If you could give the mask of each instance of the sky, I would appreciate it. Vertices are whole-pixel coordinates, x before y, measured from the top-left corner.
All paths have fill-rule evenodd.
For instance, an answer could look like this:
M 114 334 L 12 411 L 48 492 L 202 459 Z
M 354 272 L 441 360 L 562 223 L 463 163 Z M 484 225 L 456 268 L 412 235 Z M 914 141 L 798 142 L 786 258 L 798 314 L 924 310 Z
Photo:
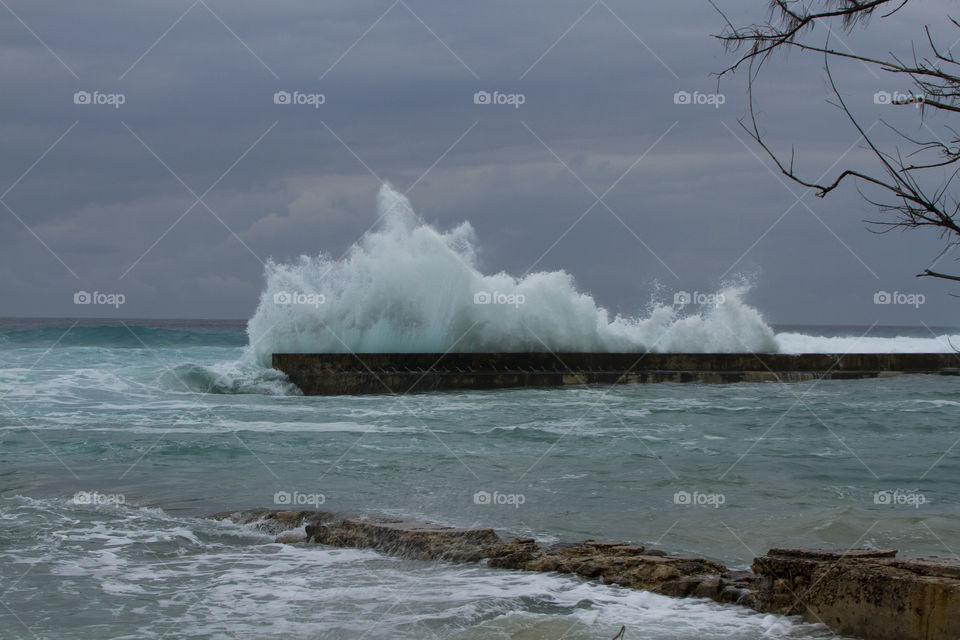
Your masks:
M 675 291 L 710 292 L 729 281 L 753 282 L 748 299 L 771 323 L 956 326 L 957 285 L 913 276 L 934 261 L 945 242 L 931 231 L 873 233 L 864 220 L 881 216 L 848 185 L 823 200 L 782 177 L 737 123 L 746 113 L 745 74 L 715 78 L 734 58 L 711 36 L 723 30 L 724 20 L 706 0 L 660 3 L 611 0 L 440 1 L 436 0 L 253 1 L 193 0 L 75 3 L 0 1 L 0 137 L 0 316 L 249 318 L 258 303 L 267 259 L 284 262 L 303 254 L 341 256 L 376 222 L 376 193 L 384 180 L 406 193 L 423 219 L 445 230 L 467 219 L 476 229 L 483 272 L 566 269 L 583 289 L 616 314 L 644 315 L 653 300 L 671 302 Z M 809 177 L 832 176 L 847 165 L 874 168 L 859 136 L 833 105 L 820 56 L 793 53 L 773 58 L 759 76 L 755 92 L 763 129 L 776 149 L 786 154 L 796 144 L 798 165 Z M 923 46 L 925 23 L 946 47 L 960 36 L 945 20 L 947 2 L 913 3 L 891 18 L 876 18 L 852 33 L 837 32 L 834 43 L 863 54 L 909 53 L 911 38 Z M 886 121 L 942 137 L 949 123 L 934 115 L 920 125 L 915 108 L 876 103 L 875 94 L 910 88 L 852 61 L 831 65 L 847 104 L 882 139 Z M 766 2 L 716 0 L 737 25 L 765 20 Z M 80 291 L 123 295 L 123 305 L 74 303 Z M 878 292 L 903 293 L 890 304 L 875 304 Z M 955 267 L 949 254 L 937 267 Z

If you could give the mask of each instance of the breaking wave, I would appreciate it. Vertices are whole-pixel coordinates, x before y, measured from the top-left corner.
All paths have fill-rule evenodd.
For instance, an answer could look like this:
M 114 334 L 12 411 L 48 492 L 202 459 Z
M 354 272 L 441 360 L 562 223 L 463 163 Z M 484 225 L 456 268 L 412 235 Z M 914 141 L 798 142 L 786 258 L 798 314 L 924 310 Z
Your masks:
M 266 286 L 247 329 L 250 341 L 249 356 L 266 367 L 273 352 L 500 352 L 545 351 L 614 352 L 777 352 L 775 335 L 758 310 L 742 302 L 748 286 L 742 284 L 727 286 L 716 294 L 720 304 L 699 307 L 700 313 L 684 313 L 679 306 L 655 305 L 646 317 L 613 316 L 589 295 L 578 290 L 571 275 L 564 271 L 538 272 L 518 277 L 505 273 L 483 274 L 476 265 L 476 237 L 467 221 L 444 233 L 422 221 L 402 194 L 385 184 L 378 193 L 379 224 L 339 260 L 328 255 L 304 256 L 289 264 L 269 262 L 266 269 Z

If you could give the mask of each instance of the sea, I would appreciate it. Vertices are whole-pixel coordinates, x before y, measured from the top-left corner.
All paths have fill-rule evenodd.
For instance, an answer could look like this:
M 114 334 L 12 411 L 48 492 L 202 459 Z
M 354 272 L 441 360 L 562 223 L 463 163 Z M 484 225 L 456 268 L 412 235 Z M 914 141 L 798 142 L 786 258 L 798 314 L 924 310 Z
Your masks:
M 798 353 L 955 352 L 960 330 L 950 327 L 774 326 L 748 302 L 750 281 L 720 282 L 715 292 L 669 291 L 634 315 L 608 313 L 565 272 L 483 273 L 482 256 L 468 223 L 443 232 L 419 220 L 404 197 L 387 186 L 380 192 L 378 226 L 344 256 L 320 255 L 267 264 L 263 293 L 251 318 L 242 320 L 124 320 L 122 307 L 109 317 L 0 319 L 0 639 L 278 638 L 315 639 L 602 639 L 685 640 L 837 637 L 824 626 L 699 599 L 675 599 L 562 574 L 509 571 L 473 564 L 446 564 L 313 544 L 281 544 L 254 527 L 205 517 L 213 513 L 256 508 L 313 509 L 353 515 L 421 520 L 462 527 L 493 527 L 504 539 L 526 535 L 544 543 L 593 539 L 626 541 L 673 553 L 697 555 L 741 570 L 772 547 L 896 547 L 902 555 L 955 555 L 960 548 L 960 377 L 915 375 L 874 379 L 723 384 L 685 383 L 305 398 L 269 361 L 273 352 L 617 351 Z M 95 312 L 93 296 L 78 295 L 78 311 Z
M 557 574 L 541 574 L 411 560 L 377 553 L 307 544 L 278 544 L 255 528 L 203 517 L 211 513 L 260 507 L 312 509 L 495 528 L 502 537 L 531 536 L 543 542 L 613 539 L 704 557 L 741 569 L 770 547 L 895 547 L 904 555 L 953 555 L 960 537 L 960 429 L 957 378 L 916 374 L 884 379 L 712 385 L 692 383 L 304 398 L 277 373 L 245 362 L 250 340 L 244 321 L 5 319 L 0 331 L 0 638 L 611 638 L 625 625 L 625 638 L 834 638 L 823 626 L 695 599 L 679 600 Z M 851 347 L 864 339 L 871 348 L 941 350 L 949 331 L 899 327 L 776 327 L 774 336 L 785 345 Z

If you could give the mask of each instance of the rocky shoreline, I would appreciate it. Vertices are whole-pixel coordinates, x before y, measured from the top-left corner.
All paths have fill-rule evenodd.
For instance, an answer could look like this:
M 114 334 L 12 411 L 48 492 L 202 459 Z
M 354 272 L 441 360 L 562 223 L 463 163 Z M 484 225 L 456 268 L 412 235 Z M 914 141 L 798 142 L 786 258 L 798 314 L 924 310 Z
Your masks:
M 417 559 L 463 563 L 478 562 L 504 569 L 575 574 L 586 579 L 677 597 L 699 597 L 750 608 L 760 612 L 801 616 L 808 622 L 820 622 L 840 633 L 871 640 L 958 640 L 960 636 L 960 559 L 938 557 L 896 558 L 897 550 L 855 549 L 842 550 L 774 549 L 753 561 L 750 570 L 731 571 L 722 565 L 702 558 L 675 555 L 626 542 L 590 540 L 541 546 L 533 538 L 515 538 L 506 543 L 492 528 L 463 529 L 422 522 L 344 516 L 326 512 L 255 509 L 214 514 L 212 518 L 254 525 L 283 543 L 315 543 L 339 547 L 366 548 Z

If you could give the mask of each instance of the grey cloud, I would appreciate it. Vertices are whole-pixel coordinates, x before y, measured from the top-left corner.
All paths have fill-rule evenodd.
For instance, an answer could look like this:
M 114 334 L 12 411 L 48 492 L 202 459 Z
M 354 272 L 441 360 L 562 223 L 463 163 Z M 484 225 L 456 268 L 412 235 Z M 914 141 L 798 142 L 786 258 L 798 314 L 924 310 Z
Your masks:
M 637 313 L 658 288 L 714 288 L 727 268 L 757 278 L 750 300 L 779 322 L 873 322 L 879 315 L 870 298 L 875 289 L 922 291 L 929 301 L 922 310 L 882 309 L 880 323 L 949 324 L 955 304 L 943 285 L 911 278 L 940 247 L 936 238 L 915 234 L 878 237 L 865 231 L 862 219 L 873 214 L 851 190 L 822 201 L 808 195 L 803 200 L 829 227 L 799 204 L 771 229 L 795 198 L 755 157 L 762 154 L 735 124 L 745 108 L 742 74 L 722 82 L 726 103 L 719 108 L 673 104 L 674 91 L 714 91 L 714 73 L 732 60 L 710 36 L 723 22 L 707 4 L 606 2 L 616 15 L 599 3 L 531 69 L 530 66 L 592 5 L 578 2 L 464 3 L 406 1 L 443 43 L 399 3 L 345 56 L 337 60 L 392 3 L 388 2 L 198 3 L 125 77 L 119 78 L 192 3 L 103 3 L 60 7 L 17 1 L 8 4 L 81 77 L 77 80 L 15 19 L 0 23 L 5 93 L 0 106 L 0 194 L 75 120 L 78 124 L 4 199 L 81 279 L 77 280 L 11 215 L 0 208 L 0 315 L 74 315 L 70 293 L 80 287 L 127 292 L 126 316 L 247 317 L 256 303 L 262 280 L 261 260 L 324 251 L 340 256 L 373 222 L 377 181 L 355 154 L 379 177 L 407 190 L 476 121 L 476 125 L 410 193 L 415 209 L 442 227 L 469 219 L 477 231 L 485 270 L 521 273 L 543 255 L 536 269 L 564 268 L 611 310 Z M 812 172 L 826 170 L 856 137 L 831 106 L 818 61 L 793 56 L 775 61 L 758 86 L 764 121 L 779 149 L 799 140 L 802 161 Z M 878 110 L 869 97 L 884 85 L 853 64 L 836 68 L 842 85 L 866 116 L 902 117 Z M 276 125 L 204 198 L 230 230 L 199 204 L 121 280 L 122 274 L 195 200 L 152 154 L 151 149 L 197 194 L 203 193 L 276 121 Z M 551 245 L 595 200 L 578 178 L 600 195 L 676 121 L 675 127 L 604 199 L 626 226 L 599 205 L 551 249 Z M 843 36 L 849 46 L 888 49 L 902 46 L 886 23 L 878 21 L 867 30 Z M 128 100 L 120 109 L 72 104 L 76 90 L 123 91 Z M 321 108 L 273 104 L 275 90 L 321 91 L 327 98 Z M 522 109 L 472 104 L 475 90 L 525 93 Z M 722 3 L 735 20 L 761 19 L 755 2 Z M 917 26 L 931 15 L 927 5 L 904 15 Z M 636 233 L 678 275 L 677 279 L 632 235 Z M 572 176 L 527 126 L 578 175 Z M 229 33 L 207 6 L 244 41 Z

